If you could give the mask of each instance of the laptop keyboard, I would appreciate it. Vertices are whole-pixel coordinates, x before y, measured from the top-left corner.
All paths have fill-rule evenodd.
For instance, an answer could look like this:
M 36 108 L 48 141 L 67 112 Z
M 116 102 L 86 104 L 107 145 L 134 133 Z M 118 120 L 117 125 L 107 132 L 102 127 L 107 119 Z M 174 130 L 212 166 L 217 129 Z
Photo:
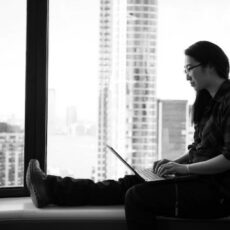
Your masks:
M 137 173 L 144 179 L 146 180 L 144 181 L 154 181 L 159 180 L 163 180 L 166 178 L 161 177 L 156 174 L 155 174 L 150 170 L 152 169 L 136 169 Z

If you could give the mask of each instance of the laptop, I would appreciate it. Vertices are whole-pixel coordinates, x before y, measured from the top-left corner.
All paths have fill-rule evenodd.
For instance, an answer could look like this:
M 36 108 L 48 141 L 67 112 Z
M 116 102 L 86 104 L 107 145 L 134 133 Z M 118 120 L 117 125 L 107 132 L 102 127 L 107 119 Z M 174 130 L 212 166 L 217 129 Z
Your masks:
M 174 174 L 169 175 L 162 177 L 154 173 L 153 173 L 152 169 L 135 169 L 126 161 L 125 161 L 115 149 L 108 145 L 106 145 L 111 151 L 117 157 L 133 172 L 136 176 L 143 180 L 147 182 L 154 181 L 160 181 L 171 180 L 175 181 L 180 180 L 186 180 L 196 178 L 198 177 L 196 175 L 182 176 L 177 176 Z

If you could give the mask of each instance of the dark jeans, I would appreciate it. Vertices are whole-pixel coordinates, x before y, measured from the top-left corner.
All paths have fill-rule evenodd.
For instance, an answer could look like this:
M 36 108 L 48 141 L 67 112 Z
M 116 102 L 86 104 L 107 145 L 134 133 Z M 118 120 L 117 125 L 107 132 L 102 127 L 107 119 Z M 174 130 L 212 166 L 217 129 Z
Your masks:
M 176 217 L 187 218 L 216 218 L 226 216 L 230 213 L 227 207 L 225 206 L 224 201 L 217 187 L 208 180 L 201 178 L 177 182 L 170 181 L 150 182 L 137 185 L 129 190 L 126 195 L 125 204 L 126 218 L 129 230 L 152 229 L 156 229 L 154 220 L 156 216 Z
M 143 183 L 144 182 L 134 175 L 128 175 L 123 178 L 121 178 L 117 181 L 113 180 L 107 180 L 100 182 L 95 183 L 94 181 L 87 179 L 76 179 L 69 177 L 62 178 L 56 176 L 48 175 L 46 182 L 51 203 L 61 206 L 68 206 L 91 205 L 116 205 L 125 203 L 125 195 L 128 189 L 137 184 Z
M 154 222 L 155 216 L 161 216 L 193 218 L 214 218 L 224 216 L 228 214 L 223 205 L 223 199 L 220 194 L 218 188 L 207 180 L 201 179 L 195 179 L 177 182 L 169 181 L 144 182 L 134 175 L 130 175 L 122 178 L 117 181 L 113 180 L 107 180 L 96 183 L 94 181 L 86 179 L 75 179 L 68 177 L 63 178 L 55 176 L 47 176 L 47 185 L 51 202 L 56 205 L 65 206 L 94 205 L 108 205 L 125 204 L 126 219 L 128 224 L 128 229 L 154 229 Z

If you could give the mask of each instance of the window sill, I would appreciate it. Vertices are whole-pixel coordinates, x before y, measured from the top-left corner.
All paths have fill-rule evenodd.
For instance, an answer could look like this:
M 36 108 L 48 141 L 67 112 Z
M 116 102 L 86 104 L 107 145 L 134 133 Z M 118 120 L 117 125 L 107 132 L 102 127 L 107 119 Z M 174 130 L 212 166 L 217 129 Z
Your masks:
M 32 203 L 31 199 L 27 196 L 22 198 L 0 198 L 0 229 L 22 229 L 27 230 L 31 229 L 35 230 L 39 229 L 46 230 L 55 228 L 55 230 L 70 230 L 74 229 L 95 230 L 99 229 L 102 230 L 127 230 L 125 219 L 124 206 L 93 206 L 71 207 L 63 207 L 51 206 L 41 209 L 37 209 Z M 203 220 L 191 219 L 185 219 L 161 217 L 157 217 L 156 225 L 158 229 L 170 230 L 175 229 L 180 230 L 184 229 L 189 230 L 201 230 L 209 228 L 209 230 L 219 229 L 224 230 L 230 229 L 230 217 L 217 219 L 207 219 Z
M 0 198 L 0 220 L 5 219 L 12 220 L 20 218 L 20 219 L 37 220 L 53 220 L 51 219 L 58 220 L 85 220 L 83 219 L 92 220 L 103 220 L 107 221 L 112 220 L 117 221 L 117 220 L 121 221 L 125 221 L 125 215 L 123 206 L 93 206 L 71 207 L 63 207 L 51 206 L 40 209 L 36 208 L 32 203 L 31 199 L 28 197 L 21 198 Z
M 55 226 L 55 230 L 68 229 L 82 229 L 86 230 L 91 229 L 97 229 L 126 230 L 125 214 L 123 206 L 93 206 L 71 207 L 63 207 L 51 206 L 40 209 L 36 208 L 29 197 L 25 197 L 21 198 L 0 198 L 0 229 L 22 229 L 33 229 L 33 230 L 40 229 L 53 229 Z

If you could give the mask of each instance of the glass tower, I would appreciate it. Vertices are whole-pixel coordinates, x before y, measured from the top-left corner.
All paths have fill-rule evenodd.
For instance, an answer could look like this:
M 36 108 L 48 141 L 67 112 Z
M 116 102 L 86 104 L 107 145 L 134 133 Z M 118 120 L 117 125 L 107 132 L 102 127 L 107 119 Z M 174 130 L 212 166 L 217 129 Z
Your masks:
M 128 161 L 135 167 L 151 167 L 154 160 L 157 159 L 157 124 L 156 76 L 156 55 L 157 21 L 157 1 L 153 0 L 125 0 L 109 1 L 101 0 L 100 31 L 100 65 L 99 110 L 98 149 L 98 158 L 97 179 L 116 178 L 122 176 L 126 173 L 126 169 L 121 167 L 122 163 L 118 162 L 112 154 L 106 149 L 105 144 L 110 144 Z

